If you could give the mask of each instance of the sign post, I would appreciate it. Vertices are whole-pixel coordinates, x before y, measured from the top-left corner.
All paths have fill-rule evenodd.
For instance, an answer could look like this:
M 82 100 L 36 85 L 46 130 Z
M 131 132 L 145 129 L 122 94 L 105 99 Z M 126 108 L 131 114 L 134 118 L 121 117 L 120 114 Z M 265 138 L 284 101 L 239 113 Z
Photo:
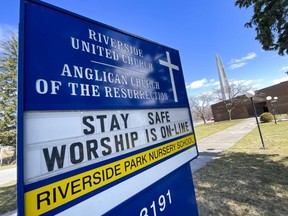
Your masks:
M 198 156 L 192 121 L 185 88 L 185 84 L 178 51 L 168 47 L 146 40 L 42 2 L 31 0 L 22 1 L 20 36 L 19 68 L 18 147 L 18 203 L 19 215 L 88 215 L 92 212 L 96 215 L 169 215 L 184 212 L 180 215 L 197 215 L 197 207 L 189 162 Z

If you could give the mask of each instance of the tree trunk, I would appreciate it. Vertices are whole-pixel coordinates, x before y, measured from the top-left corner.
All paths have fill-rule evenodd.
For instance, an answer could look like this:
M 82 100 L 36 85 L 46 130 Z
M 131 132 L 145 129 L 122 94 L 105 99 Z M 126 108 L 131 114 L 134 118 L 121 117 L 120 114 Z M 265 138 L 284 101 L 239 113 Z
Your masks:
M 201 116 L 201 117 L 203 121 L 205 125 L 206 123 L 206 121 L 205 116 Z
M 233 120 L 232 119 L 232 110 L 227 110 L 228 112 L 229 117 L 229 121 Z

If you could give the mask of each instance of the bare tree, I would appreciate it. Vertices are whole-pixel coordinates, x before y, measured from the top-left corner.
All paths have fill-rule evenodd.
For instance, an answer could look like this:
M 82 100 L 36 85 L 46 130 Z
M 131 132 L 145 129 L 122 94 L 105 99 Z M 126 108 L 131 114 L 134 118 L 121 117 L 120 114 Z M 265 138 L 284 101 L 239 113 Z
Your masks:
M 252 85 L 245 85 L 245 83 L 243 82 L 239 82 L 235 83 L 231 83 L 228 90 L 224 93 L 226 94 L 228 99 L 227 100 L 223 100 L 221 96 L 221 92 L 220 88 L 215 89 L 214 91 L 217 96 L 217 99 L 223 102 L 224 103 L 229 116 L 229 120 L 231 120 L 232 112 L 233 110 L 241 104 L 245 103 L 248 99 L 245 95 L 246 92 L 252 89 Z
M 206 120 L 208 116 L 209 113 L 211 113 L 210 107 L 210 103 L 213 101 L 214 97 L 213 95 L 204 93 L 194 97 L 190 97 L 190 105 L 192 109 L 192 113 L 196 116 L 200 118 L 204 121 L 204 124 L 206 124 Z

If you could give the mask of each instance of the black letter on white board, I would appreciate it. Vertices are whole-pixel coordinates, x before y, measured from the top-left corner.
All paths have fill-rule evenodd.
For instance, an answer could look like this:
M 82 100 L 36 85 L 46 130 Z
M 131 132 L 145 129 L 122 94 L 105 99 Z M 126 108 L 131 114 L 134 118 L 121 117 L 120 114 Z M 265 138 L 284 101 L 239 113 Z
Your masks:
M 49 172 L 54 170 L 54 165 L 56 160 L 58 168 L 58 169 L 63 168 L 65 153 L 66 149 L 66 145 L 63 145 L 61 146 L 60 155 L 57 147 L 53 147 L 52 150 L 51 156 L 50 157 L 48 148 L 43 149 L 43 153 L 45 158 L 46 165 Z

